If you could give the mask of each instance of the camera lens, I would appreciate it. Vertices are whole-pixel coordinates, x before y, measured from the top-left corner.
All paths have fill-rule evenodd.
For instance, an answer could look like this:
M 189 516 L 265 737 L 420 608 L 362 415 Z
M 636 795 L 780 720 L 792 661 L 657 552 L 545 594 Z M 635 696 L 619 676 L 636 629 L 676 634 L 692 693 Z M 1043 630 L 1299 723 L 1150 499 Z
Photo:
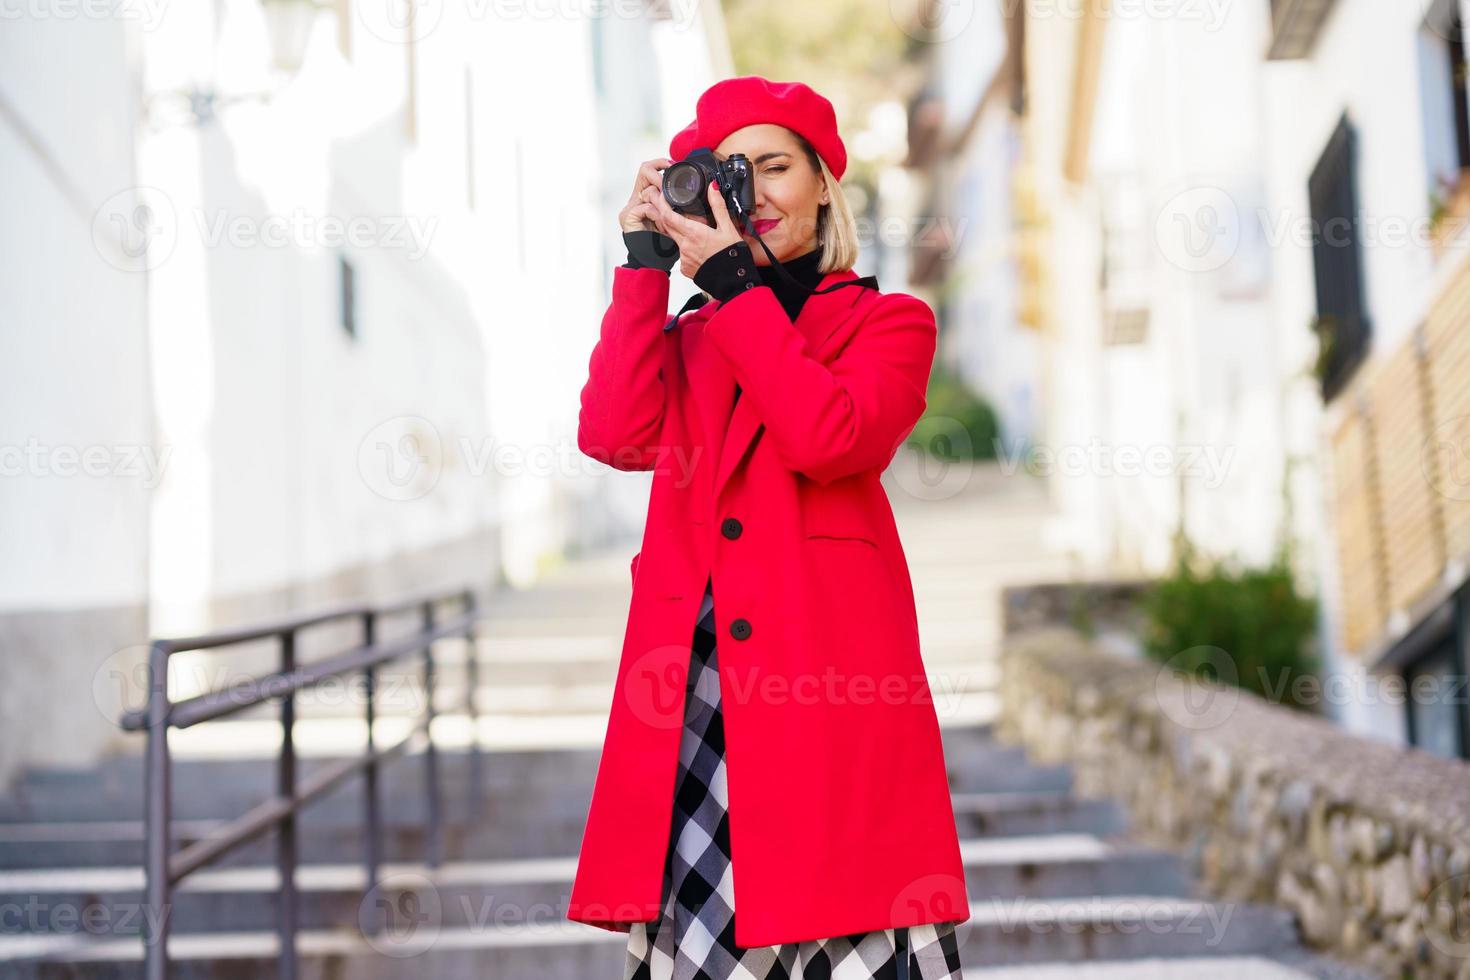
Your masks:
M 675 208 L 686 208 L 703 199 L 704 179 L 702 170 L 694 164 L 687 162 L 680 162 L 669 167 L 664 171 L 663 191 L 671 206 Z

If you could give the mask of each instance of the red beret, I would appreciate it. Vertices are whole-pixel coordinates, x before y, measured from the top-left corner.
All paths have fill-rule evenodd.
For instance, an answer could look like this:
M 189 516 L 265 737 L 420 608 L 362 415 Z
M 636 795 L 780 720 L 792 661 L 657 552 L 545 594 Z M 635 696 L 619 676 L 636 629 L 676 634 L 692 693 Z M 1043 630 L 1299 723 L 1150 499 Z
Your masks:
M 848 155 L 838 132 L 835 113 L 831 102 L 801 82 L 773 82 L 759 76 L 743 76 L 720 81 L 707 89 L 697 101 L 696 119 L 675 136 L 670 145 L 670 156 L 676 162 L 701 145 L 713 149 L 731 133 L 748 125 L 765 123 L 781 125 L 803 136 L 826 163 L 834 176 L 840 180 L 845 170 Z

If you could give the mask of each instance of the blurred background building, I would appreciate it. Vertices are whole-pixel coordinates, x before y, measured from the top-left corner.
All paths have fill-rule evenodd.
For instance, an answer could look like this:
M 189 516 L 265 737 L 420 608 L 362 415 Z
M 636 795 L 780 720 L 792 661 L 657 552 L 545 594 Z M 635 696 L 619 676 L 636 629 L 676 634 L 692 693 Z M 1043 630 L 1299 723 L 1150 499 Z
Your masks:
M 1217 8 L 1187 4 L 1152 14 L 1138 4 L 998 5 L 985 32 L 993 45 L 932 45 L 926 85 L 911 108 L 912 164 L 931 178 L 933 208 L 966 230 L 956 262 L 917 242 L 918 282 L 936 286 L 948 331 L 946 354 L 997 408 L 1005 456 L 1048 474 L 1059 517 L 1050 530 L 1080 576 L 1164 574 L 1184 539 L 1197 549 L 1257 566 L 1285 548 L 1298 578 L 1321 600 L 1320 639 L 1325 668 L 1356 692 L 1330 709 L 1352 729 L 1463 754 L 1470 728 L 1463 710 L 1440 704 L 1411 719 L 1410 702 L 1383 696 L 1383 681 L 1461 676 L 1466 646 L 1458 612 L 1466 550 L 1459 527 L 1466 483 L 1456 339 L 1465 326 L 1454 288 L 1463 258 L 1463 168 L 1468 157 L 1462 11 L 1453 0 L 1397 6 L 1282 1 Z M 934 6 L 938 27 L 964 10 Z M 1374 47 L 1384 37 L 1400 39 L 1391 58 Z
M 4 437 L 15 470 L 5 482 L 4 669 L 0 774 L 25 763 L 89 761 L 117 732 L 105 719 L 60 711 L 113 652 L 153 635 L 179 635 L 336 599 L 446 583 L 527 584 L 565 547 L 638 525 L 642 507 L 609 485 L 580 478 L 574 437 L 578 388 L 622 246 L 615 222 L 637 161 L 662 154 L 702 89 L 729 70 L 718 5 L 640 8 L 610 17 L 491 16 L 494 6 L 235 0 L 200 5 L 122 3 L 106 17 L 46 6 L 7 15 L 0 69 L 4 169 L 15 185 L 6 197 Z

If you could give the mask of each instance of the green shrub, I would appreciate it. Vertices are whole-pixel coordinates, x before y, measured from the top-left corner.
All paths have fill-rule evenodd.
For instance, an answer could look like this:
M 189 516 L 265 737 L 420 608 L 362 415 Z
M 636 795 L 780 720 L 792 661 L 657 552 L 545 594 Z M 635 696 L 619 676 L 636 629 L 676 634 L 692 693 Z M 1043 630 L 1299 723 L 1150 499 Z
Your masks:
M 1144 648 L 1150 657 L 1183 670 L 1238 685 L 1272 701 L 1307 710 L 1320 708 L 1319 663 L 1313 648 L 1317 614 L 1317 600 L 1298 594 L 1286 552 L 1281 551 L 1268 567 L 1242 570 L 1224 561 L 1200 562 L 1187 544 L 1181 548 L 1174 571 L 1147 591 L 1142 603 L 1145 620 Z
M 932 371 L 927 392 L 927 409 L 905 441 L 937 458 L 947 460 L 987 460 L 995 458 L 999 426 L 995 411 L 989 403 L 946 366 L 937 364 Z

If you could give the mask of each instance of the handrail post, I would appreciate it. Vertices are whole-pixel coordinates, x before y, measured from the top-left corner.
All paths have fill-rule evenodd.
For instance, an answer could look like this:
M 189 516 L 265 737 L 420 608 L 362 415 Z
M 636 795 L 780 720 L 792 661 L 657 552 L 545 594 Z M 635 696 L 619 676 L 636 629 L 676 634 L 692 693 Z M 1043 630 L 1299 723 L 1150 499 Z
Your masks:
M 425 772 L 427 799 L 427 851 L 426 860 L 429 867 L 436 868 L 442 864 L 443 850 L 439 773 L 437 751 L 432 729 L 435 716 L 435 670 L 432 639 L 424 645 L 424 667 L 423 682 L 426 710 L 425 728 L 428 738 L 425 756 Z M 427 632 L 434 630 L 435 613 L 432 599 L 422 604 L 423 628 Z
M 279 948 L 278 953 L 278 980 L 296 980 L 297 891 L 295 878 L 298 860 L 297 831 L 298 826 L 297 809 L 293 804 L 280 820 L 278 835 L 277 859 L 280 889 L 278 915 Z M 294 691 L 282 697 L 280 712 L 282 735 L 281 751 L 278 762 L 278 796 L 294 801 L 296 793 L 296 758 L 294 744 L 294 727 L 296 700 Z M 280 672 L 288 675 L 296 670 L 295 630 L 287 630 L 281 635 Z
M 440 766 L 432 729 L 436 717 L 433 633 L 437 629 L 435 604 L 462 598 L 472 691 L 468 705 L 473 738 L 472 799 L 483 796 L 475 696 L 479 676 L 473 587 L 426 598 L 422 595 L 374 605 L 358 603 L 324 612 L 198 636 L 151 641 L 146 706 L 124 712 L 121 725 L 128 730 L 146 730 L 144 821 L 145 920 L 142 925 L 145 980 L 170 980 L 169 942 L 174 894 L 185 877 L 273 828 L 276 832 L 276 865 L 278 876 L 278 980 L 294 980 L 300 972 L 297 947 L 300 913 L 298 885 L 300 812 L 357 768 L 366 770 L 366 866 L 368 891 L 377 887 L 383 855 L 381 784 L 382 762 L 411 749 L 421 728 L 429 734 L 425 756 L 428 864 L 441 866 L 445 850 Z M 199 724 L 279 698 L 280 744 L 275 797 L 228 824 L 223 834 L 173 853 L 170 732 L 175 727 Z M 360 670 L 366 674 L 367 758 L 329 766 L 299 787 L 294 731 L 298 690 L 308 690 L 338 674 Z M 280 642 L 278 671 L 255 681 L 264 685 L 231 704 L 221 691 L 172 703 L 168 689 L 169 660 L 174 654 L 273 640 Z M 375 734 L 377 677 L 387 663 L 410 662 L 420 650 L 424 657 L 425 716 L 412 732 L 379 758 Z M 361 618 L 366 639 L 363 647 L 303 671 L 297 664 L 298 633 L 324 622 Z M 409 613 L 420 609 L 425 630 L 379 646 L 377 625 L 383 616 Z M 444 628 L 445 635 L 458 635 L 459 623 L 451 619 Z
M 479 819 L 483 798 L 482 760 L 479 741 L 477 698 L 479 686 L 480 670 L 476 628 L 473 616 L 476 609 L 476 599 L 473 590 L 467 590 L 464 595 L 465 611 L 473 615 L 466 633 L 467 694 L 466 707 L 469 724 L 470 799 L 469 825 L 474 827 Z
M 378 883 L 381 855 L 382 834 L 379 783 L 379 767 L 376 755 L 376 745 L 374 733 L 375 719 L 376 668 L 368 667 L 364 673 L 366 738 L 367 761 L 364 772 L 365 838 L 365 882 L 364 899 L 373 893 Z M 363 615 L 363 633 L 364 645 L 370 647 L 376 643 L 376 612 L 369 611 Z M 371 917 L 369 927 L 372 932 L 377 932 L 380 924 L 375 917 Z
M 171 914 L 171 892 L 169 874 L 171 835 L 171 761 L 168 744 L 169 706 L 167 689 L 168 653 L 162 645 L 155 643 L 150 647 L 145 790 L 145 863 L 147 916 L 143 925 L 145 938 L 145 980 L 166 980 L 169 974 L 168 948 Z

